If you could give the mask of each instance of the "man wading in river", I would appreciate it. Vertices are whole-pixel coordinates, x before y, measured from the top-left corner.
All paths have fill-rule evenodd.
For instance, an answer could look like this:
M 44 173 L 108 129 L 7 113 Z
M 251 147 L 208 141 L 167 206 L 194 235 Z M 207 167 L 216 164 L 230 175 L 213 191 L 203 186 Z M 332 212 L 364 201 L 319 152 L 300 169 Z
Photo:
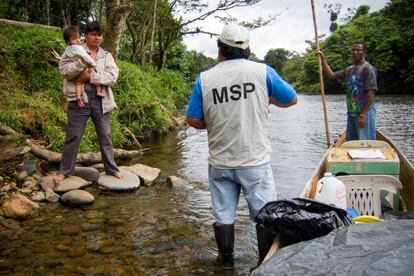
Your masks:
M 276 191 L 272 173 L 270 156 L 271 148 L 268 140 L 266 123 L 269 111 L 269 103 L 281 107 L 288 107 L 297 103 L 296 91 L 277 74 L 275 70 L 265 64 L 255 62 L 247 60 L 250 54 L 248 31 L 242 27 L 234 25 L 226 25 L 223 30 L 218 40 L 218 56 L 220 63 L 209 70 L 201 73 L 194 85 L 187 112 L 187 121 L 189 125 L 199 129 L 207 129 L 209 148 L 209 187 L 211 195 L 214 217 L 216 221 L 213 225 L 216 240 L 219 252 L 218 261 L 225 269 L 232 269 L 234 265 L 234 222 L 241 189 L 248 205 L 252 220 L 267 202 L 276 200 Z M 266 242 L 271 234 L 256 226 L 260 259 L 267 253 Z

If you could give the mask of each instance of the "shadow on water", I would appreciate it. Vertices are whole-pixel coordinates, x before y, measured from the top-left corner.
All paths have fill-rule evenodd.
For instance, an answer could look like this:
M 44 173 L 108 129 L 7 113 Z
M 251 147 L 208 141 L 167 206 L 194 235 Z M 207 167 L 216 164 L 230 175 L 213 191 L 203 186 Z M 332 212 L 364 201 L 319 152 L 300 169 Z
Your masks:
M 226 274 L 214 265 L 216 249 L 212 228 L 213 218 L 211 212 L 207 173 L 207 141 L 206 132 L 193 129 L 186 129 L 143 145 L 153 150 L 133 161 L 160 168 L 164 178 L 169 175 L 176 175 L 190 180 L 191 184 L 170 188 L 162 184 L 152 187 L 141 187 L 134 193 L 115 193 L 103 191 L 96 187 L 87 188 L 96 198 L 92 205 L 81 208 L 69 208 L 58 204 L 45 204 L 36 218 L 21 223 L 12 230 L 0 232 L 0 273 L 36 275 L 48 274 L 129 275 L 247 275 L 256 262 L 257 254 L 254 224 L 250 219 L 245 201 L 240 199 L 235 235 L 236 266 L 234 271 Z M 279 199 L 298 196 L 308 178 L 312 173 L 326 149 L 323 115 L 320 96 L 301 96 L 299 104 L 289 109 L 272 108 L 269 117 L 269 139 L 273 147 L 272 162 Z M 412 114 L 413 97 L 377 97 L 378 128 L 395 141 L 413 162 L 414 159 L 414 122 Z M 332 140 L 345 128 L 345 113 L 344 96 L 328 96 L 329 118 Z

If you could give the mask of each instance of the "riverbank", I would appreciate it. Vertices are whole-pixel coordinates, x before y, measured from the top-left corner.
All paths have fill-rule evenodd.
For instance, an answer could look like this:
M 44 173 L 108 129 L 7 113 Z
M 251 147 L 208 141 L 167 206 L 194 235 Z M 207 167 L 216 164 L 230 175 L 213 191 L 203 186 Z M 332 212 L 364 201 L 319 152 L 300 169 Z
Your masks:
M 34 27 L 29 28 L 0 25 L 0 122 L 36 140 L 42 140 L 49 149 L 56 152 L 60 152 L 63 145 L 67 120 L 67 102 L 62 92 L 63 80 L 58 71 L 59 54 L 63 53 L 66 46 L 60 32 Z M 130 148 L 138 145 L 140 141 L 155 135 L 162 135 L 181 125 L 183 120 L 177 120 L 190 92 L 190 84 L 177 72 L 169 70 L 158 71 L 153 68 L 140 67 L 125 61 L 117 60 L 117 64 L 120 70 L 117 82 L 113 88 L 114 95 L 118 108 L 111 112 L 111 118 L 112 140 L 115 148 Z M 80 146 L 80 152 L 93 152 L 99 150 L 97 138 L 92 123 L 88 123 L 85 133 Z

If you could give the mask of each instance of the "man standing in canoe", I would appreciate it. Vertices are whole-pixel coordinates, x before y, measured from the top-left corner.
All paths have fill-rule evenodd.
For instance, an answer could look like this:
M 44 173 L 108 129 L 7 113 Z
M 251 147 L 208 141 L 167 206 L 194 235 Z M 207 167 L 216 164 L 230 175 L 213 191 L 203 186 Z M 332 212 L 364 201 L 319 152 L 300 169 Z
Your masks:
M 272 173 L 270 153 L 271 149 L 267 136 L 267 128 L 266 123 L 269 112 L 269 103 L 281 107 L 288 107 L 297 103 L 296 91 L 277 74 L 275 70 L 265 64 L 255 62 L 247 60 L 250 54 L 249 43 L 249 33 L 245 28 L 235 25 L 226 25 L 223 30 L 218 40 L 218 58 L 220 63 L 211 69 L 201 73 L 194 85 L 187 111 L 187 121 L 189 125 L 199 129 L 207 129 L 209 149 L 209 165 L 208 170 L 210 191 L 215 222 L 213 226 L 217 245 L 219 250 L 218 261 L 225 269 L 232 269 L 234 265 L 234 222 L 241 189 L 248 205 L 250 216 L 253 219 L 267 202 L 276 200 L 276 191 Z M 264 248 L 264 242 L 269 243 L 269 236 L 274 234 L 266 232 L 266 230 L 256 226 L 259 249 L 259 254 L 262 259 L 269 248 Z
M 374 96 L 377 89 L 377 70 L 369 63 L 365 59 L 367 52 L 367 48 L 363 42 L 355 42 L 352 47 L 352 55 L 353 65 L 337 72 L 333 72 L 328 63 L 324 55 L 320 50 L 315 53 L 320 56 L 323 68 L 325 73 L 329 79 L 342 81 L 346 84 L 347 114 L 346 140 L 376 140 L 376 110 L 374 106 Z

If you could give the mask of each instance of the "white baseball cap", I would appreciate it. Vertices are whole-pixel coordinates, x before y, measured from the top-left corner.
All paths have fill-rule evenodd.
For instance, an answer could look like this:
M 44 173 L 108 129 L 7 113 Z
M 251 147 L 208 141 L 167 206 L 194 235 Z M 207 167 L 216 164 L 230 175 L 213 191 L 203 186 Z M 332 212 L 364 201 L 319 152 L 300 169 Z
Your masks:
M 249 47 L 249 33 L 246 28 L 243 27 L 238 25 L 230 24 L 225 26 L 224 27 L 220 36 L 219 39 L 221 42 L 229 46 L 237 48 L 246 49 Z

